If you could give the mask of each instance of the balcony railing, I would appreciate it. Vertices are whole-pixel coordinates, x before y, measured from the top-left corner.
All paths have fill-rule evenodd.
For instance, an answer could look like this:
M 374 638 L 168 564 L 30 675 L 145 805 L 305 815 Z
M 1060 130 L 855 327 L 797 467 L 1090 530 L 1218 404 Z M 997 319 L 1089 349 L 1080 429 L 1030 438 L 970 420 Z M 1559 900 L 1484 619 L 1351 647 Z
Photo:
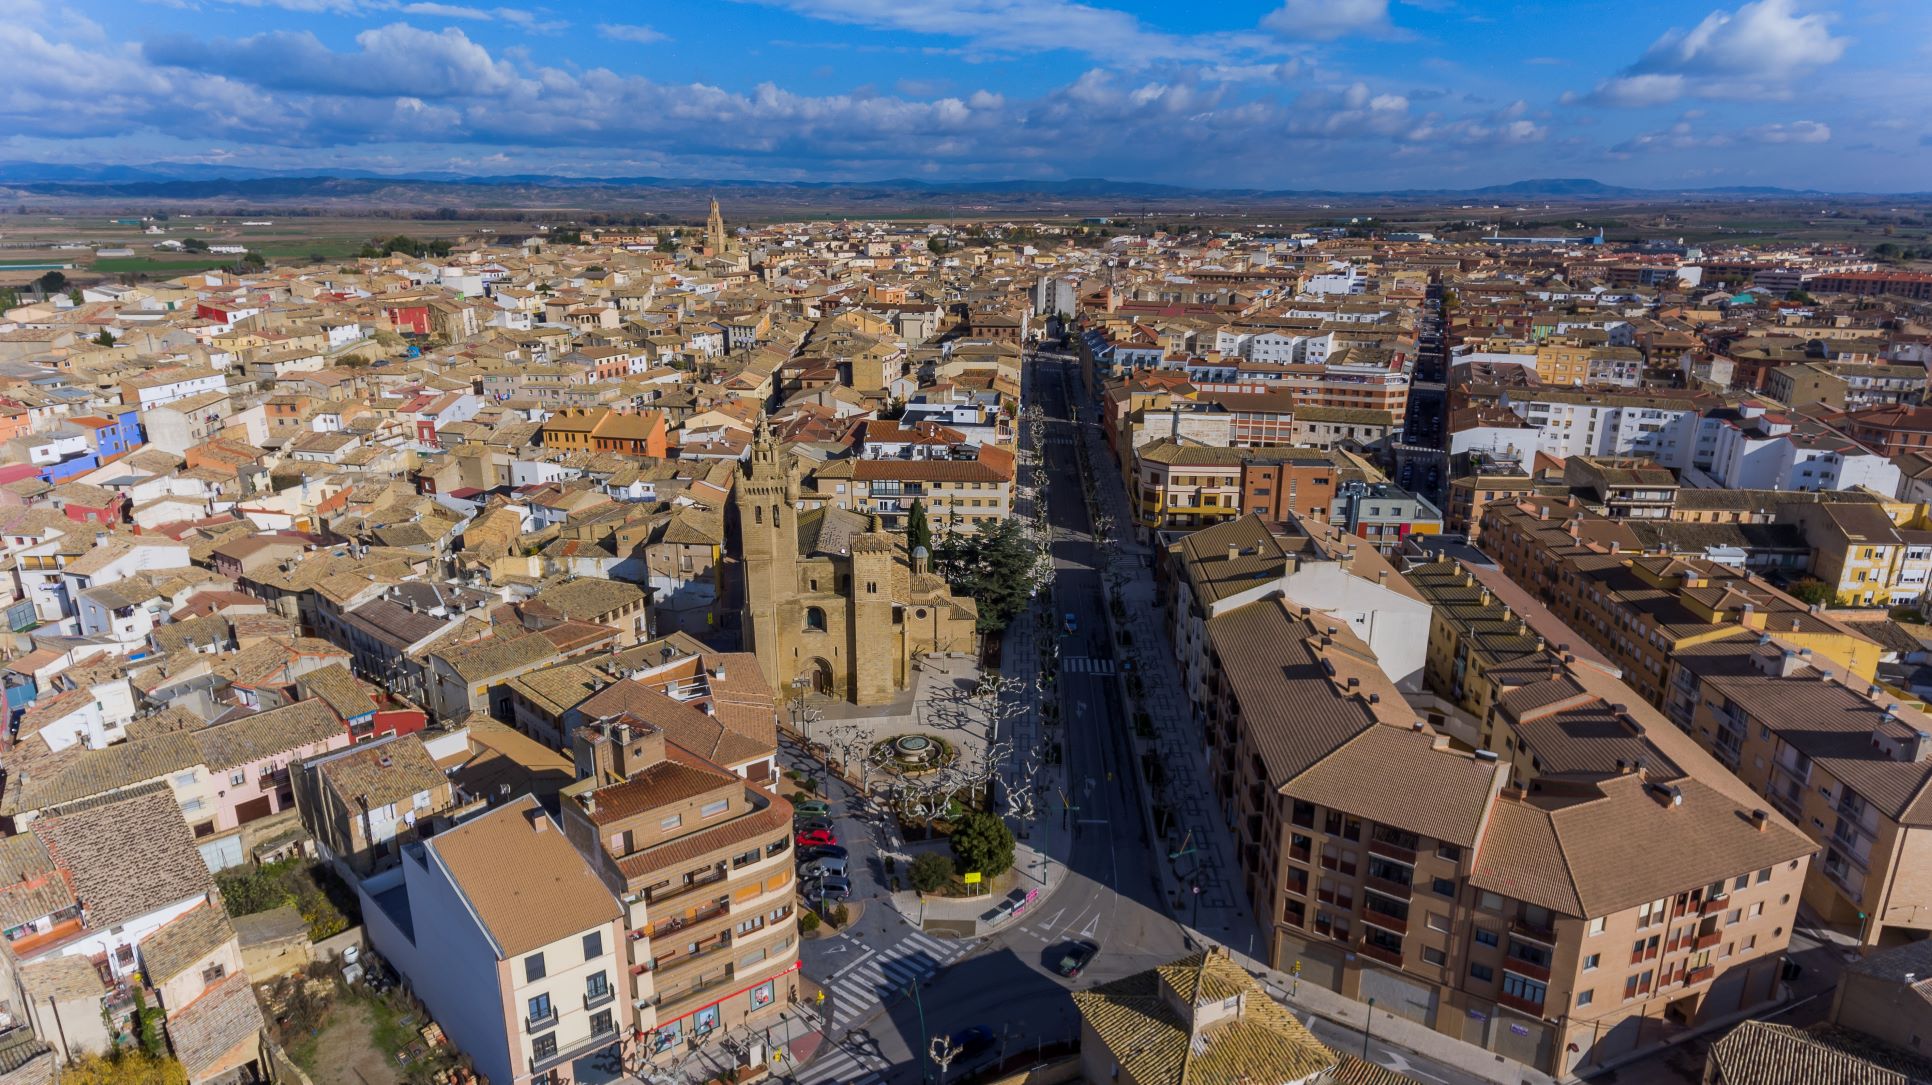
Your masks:
M 1533 1016 L 1541 1017 L 1543 1012 L 1543 1002 L 1524 998 L 1504 992 L 1498 994 L 1497 999 L 1498 1004 Z
M 693 962 L 711 957 L 718 952 L 730 948 L 732 941 L 728 934 L 720 934 L 716 939 L 707 943 L 701 943 L 695 951 L 682 950 L 657 956 L 644 963 L 646 970 L 660 975 L 670 970 L 682 967 Z
M 1401 952 L 1389 949 L 1368 941 L 1363 941 L 1356 944 L 1358 953 L 1371 959 L 1399 968 L 1403 966 L 1404 960 Z
M 1506 956 L 1503 962 L 1504 970 L 1541 982 L 1548 982 L 1551 977 L 1550 967 L 1512 956 Z
M 1697 937 L 1692 944 L 1693 948 L 1699 950 L 1706 949 L 1716 946 L 1723 938 L 1722 932 L 1714 931 Z
M 646 890 L 644 895 L 647 903 L 654 904 L 678 897 L 724 880 L 729 875 L 725 869 L 715 869 L 687 883 L 669 886 L 656 890 Z
M 527 1016 L 525 1020 L 525 1026 L 526 1032 L 534 1033 L 553 1026 L 557 1023 L 558 1015 L 557 1008 L 553 1005 L 545 1009 L 544 1013 Z
M 584 998 L 584 1006 L 585 1010 L 591 1010 L 612 1002 L 615 998 L 615 988 L 607 984 L 601 991 L 586 991 Z
M 713 919 L 730 914 L 730 899 L 723 899 L 701 908 L 691 915 L 668 917 L 654 924 L 647 930 L 639 930 L 644 936 L 654 938 L 673 933 L 707 922 Z
M 658 1019 L 662 1020 L 679 1015 L 666 1013 L 667 1008 L 673 1007 L 731 984 L 736 973 L 728 966 L 723 974 L 691 984 L 673 991 L 661 993 L 654 998 L 647 1001 L 647 1005 L 660 1011 Z
M 1362 922 L 1399 935 L 1405 935 L 1409 927 L 1408 919 L 1382 913 L 1370 908 L 1363 908 L 1361 916 Z
M 1547 926 L 1539 926 L 1520 916 L 1519 916 L 1512 919 L 1509 925 L 1509 931 L 1513 936 L 1554 948 L 1556 944 L 1556 937 L 1553 929 Z
M 1413 895 L 1413 886 L 1377 877 L 1371 874 L 1364 879 L 1365 888 L 1398 900 L 1409 901 Z
M 1713 978 L 1716 970 L 1714 966 L 1707 965 L 1703 967 L 1691 970 L 1685 976 L 1684 982 L 1688 985 L 1700 984 Z
M 1402 846 L 1372 837 L 1366 846 L 1371 854 L 1411 866 L 1415 864 L 1417 857 L 1416 851 Z

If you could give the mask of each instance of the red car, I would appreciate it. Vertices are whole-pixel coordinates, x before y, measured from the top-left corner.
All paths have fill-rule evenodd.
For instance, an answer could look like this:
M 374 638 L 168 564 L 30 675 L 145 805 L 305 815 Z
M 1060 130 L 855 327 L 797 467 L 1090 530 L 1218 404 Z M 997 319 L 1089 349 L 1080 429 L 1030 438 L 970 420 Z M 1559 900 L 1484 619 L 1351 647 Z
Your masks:
M 795 844 L 800 847 L 837 845 L 838 841 L 834 833 L 826 829 L 816 829 L 796 833 Z

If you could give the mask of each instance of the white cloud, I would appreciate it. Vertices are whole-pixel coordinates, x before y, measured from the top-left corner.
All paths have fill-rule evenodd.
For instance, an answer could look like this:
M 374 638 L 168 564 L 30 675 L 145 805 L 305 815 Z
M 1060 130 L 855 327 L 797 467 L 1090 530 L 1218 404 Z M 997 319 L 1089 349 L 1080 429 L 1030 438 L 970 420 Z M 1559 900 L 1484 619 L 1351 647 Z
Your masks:
M 1792 0 L 1755 0 L 1732 11 L 1714 11 L 1690 30 L 1671 29 L 1657 39 L 1635 63 L 1618 76 L 1600 83 L 1585 99 L 1601 105 L 1637 107 L 1656 106 L 1687 96 L 1715 99 L 1788 98 L 1792 84 L 1815 70 L 1841 58 L 1849 40 L 1831 35 L 1829 17 L 1818 14 L 1799 14 Z
M 1262 19 L 1262 26 L 1288 37 L 1302 39 L 1327 40 L 1353 35 L 1389 36 L 1396 31 L 1389 19 L 1388 0 L 1284 0 L 1282 6 Z
M 1746 136 L 1758 142 L 1777 144 L 1789 143 L 1812 144 L 1828 142 L 1832 135 L 1829 125 L 1813 120 L 1799 120 L 1786 123 L 1776 123 L 1759 126 L 1748 131 Z
M 1149 28 L 1128 12 L 1067 0 L 740 0 L 787 10 L 810 18 L 879 31 L 899 31 L 965 40 L 974 52 L 1025 54 L 1067 49 L 1082 52 L 1117 66 L 1134 66 L 1163 61 L 1219 62 L 1235 54 L 1281 51 L 1258 33 L 1175 35 Z
M 651 44 L 667 40 L 668 36 L 647 25 L 603 23 L 598 26 L 599 34 L 609 39 L 639 44 Z

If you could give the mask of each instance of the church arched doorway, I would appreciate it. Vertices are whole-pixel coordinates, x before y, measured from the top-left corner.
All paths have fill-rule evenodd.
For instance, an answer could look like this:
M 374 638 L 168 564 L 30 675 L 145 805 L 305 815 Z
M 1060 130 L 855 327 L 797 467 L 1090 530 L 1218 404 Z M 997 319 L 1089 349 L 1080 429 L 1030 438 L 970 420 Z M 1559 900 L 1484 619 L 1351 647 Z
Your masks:
M 813 693 L 828 696 L 834 693 L 834 683 L 832 667 L 825 659 L 814 657 L 806 663 L 801 675 L 807 680 L 808 687 Z

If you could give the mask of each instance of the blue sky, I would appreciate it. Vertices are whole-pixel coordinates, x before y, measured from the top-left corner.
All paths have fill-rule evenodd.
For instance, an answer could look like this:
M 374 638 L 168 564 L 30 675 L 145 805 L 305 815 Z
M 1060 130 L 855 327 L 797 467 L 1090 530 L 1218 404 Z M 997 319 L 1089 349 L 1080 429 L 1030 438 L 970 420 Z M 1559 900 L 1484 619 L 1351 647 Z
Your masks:
M 306 168 L 804 179 L 1094 177 L 1263 188 L 1462 187 L 1558 175 L 1653 186 L 1760 184 L 1871 191 L 1932 190 L 1932 4 L 1924 0 L 1577 0 L 1232 0 L 1155 3 L 1114 0 L 705 0 L 603 3 L 437 0 L 7 0 L 0 45 L 11 69 L 0 93 L 0 161 L 137 164 L 170 161 Z

